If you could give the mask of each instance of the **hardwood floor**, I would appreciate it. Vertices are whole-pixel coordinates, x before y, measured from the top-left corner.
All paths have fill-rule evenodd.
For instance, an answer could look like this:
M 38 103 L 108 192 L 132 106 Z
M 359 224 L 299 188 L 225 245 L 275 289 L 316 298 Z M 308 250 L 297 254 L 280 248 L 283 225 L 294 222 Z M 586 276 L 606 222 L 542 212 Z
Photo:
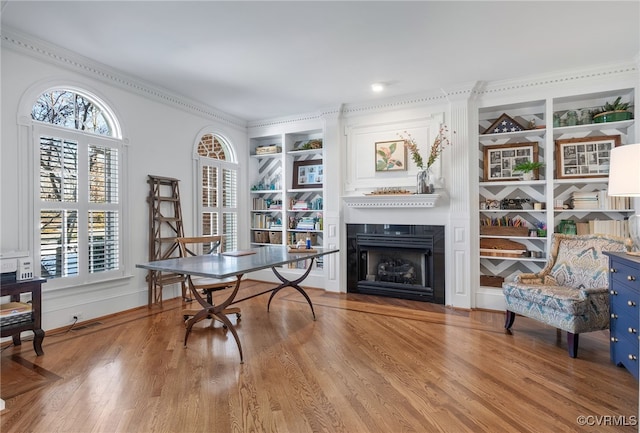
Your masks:
M 307 302 L 292 289 L 276 296 L 267 314 L 265 296 L 241 302 L 242 318 L 237 329 L 243 345 L 246 363 L 241 364 L 234 339 L 217 324 L 211 330 L 208 319 L 195 325 L 186 350 L 183 346 L 182 302 L 178 300 L 164 302 L 164 310 L 143 308 L 99 320 L 97 324 L 43 339 L 44 356 L 36 357 L 30 342 L 3 350 L 1 393 L 7 407 L 1 414 L 1 432 L 332 432 L 574 432 L 578 431 L 637 432 L 638 384 L 630 373 L 609 361 L 608 332 L 583 334 L 577 359 L 568 358 L 564 334 L 560 339 L 554 329 L 518 316 L 511 336 L 503 332 L 503 313 L 459 311 L 426 303 L 330 293 L 309 289 L 318 319 L 313 322 Z M 243 282 L 244 294 L 266 289 L 265 283 Z M 592 426 L 579 425 L 578 417 L 584 416 Z

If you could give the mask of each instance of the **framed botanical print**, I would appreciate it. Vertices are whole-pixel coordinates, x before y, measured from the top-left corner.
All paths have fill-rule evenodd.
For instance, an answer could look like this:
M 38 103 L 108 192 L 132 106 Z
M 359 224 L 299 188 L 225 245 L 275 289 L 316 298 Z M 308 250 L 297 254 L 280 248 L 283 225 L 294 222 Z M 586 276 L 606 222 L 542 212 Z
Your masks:
M 392 141 L 375 142 L 376 168 L 374 169 L 378 172 L 383 171 L 398 171 L 407 170 L 407 151 L 403 140 L 396 140 Z

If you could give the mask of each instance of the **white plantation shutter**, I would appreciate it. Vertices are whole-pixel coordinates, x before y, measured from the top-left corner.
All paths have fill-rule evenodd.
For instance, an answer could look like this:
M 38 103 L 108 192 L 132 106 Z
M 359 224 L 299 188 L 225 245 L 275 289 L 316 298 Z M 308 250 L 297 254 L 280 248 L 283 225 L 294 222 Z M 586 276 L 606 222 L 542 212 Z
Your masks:
M 118 205 L 119 199 L 119 168 L 118 149 L 105 146 L 91 145 L 89 149 L 89 199 L 90 207 L 94 208 L 96 204 L 100 204 L 101 209 L 93 209 L 88 211 L 88 267 L 89 273 L 118 269 L 119 263 L 119 244 L 120 246 Z
M 223 169 L 222 172 L 222 193 L 223 231 L 226 241 L 225 250 L 230 251 L 237 250 L 237 237 L 236 235 L 238 231 L 237 220 L 237 170 Z
M 121 163 L 119 142 L 69 131 L 54 131 L 55 127 L 41 126 L 37 128 L 39 145 L 39 198 L 38 202 L 39 224 L 39 247 L 34 258 L 41 263 L 40 275 L 50 280 L 61 278 L 76 278 L 79 283 L 91 281 L 91 275 L 100 275 L 100 279 L 121 274 L 121 229 L 120 169 Z
M 49 287 L 62 287 L 123 276 L 122 247 L 123 219 L 121 173 L 124 149 L 119 127 L 112 113 L 99 101 L 90 96 L 63 89 L 54 89 L 42 94 L 34 104 L 32 114 L 35 146 L 34 159 L 37 188 L 35 218 L 39 223 L 35 236 L 34 263 L 40 262 L 40 275 L 49 280 Z
M 61 139 L 63 138 L 48 136 L 44 136 L 40 138 L 40 199 L 44 201 L 59 202 L 77 202 L 78 163 L 78 146 L 77 142 Z
M 206 165 L 202 167 L 202 179 L 201 183 L 202 187 L 202 207 L 217 207 L 217 167 Z M 215 234 L 214 232 L 209 234 Z
M 237 212 L 223 212 L 223 224 L 225 236 L 225 251 L 233 251 L 237 250 L 237 238 L 236 233 L 238 232 L 237 221 Z
M 211 134 L 204 134 L 198 146 L 198 167 L 200 190 L 199 210 L 201 235 L 214 235 L 221 234 L 225 235 L 225 251 L 237 250 L 237 165 L 230 161 L 228 145 L 219 137 Z
M 119 189 L 118 184 L 119 176 L 118 149 L 102 146 L 91 145 L 89 148 L 89 202 L 95 203 L 117 204 L 119 200 Z
M 222 171 L 223 176 L 222 177 L 222 206 L 225 208 L 230 208 L 235 209 L 237 206 L 236 200 L 237 202 L 237 174 L 236 170 L 224 169 Z
M 42 275 L 48 278 L 54 278 L 74 276 L 78 275 L 78 250 L 77 211 L 73 210 L 40 210 L 40 217 L 41 236 L 40 241 L 40 261 L 42 265 Z
M 88 268 L 89 273 L 94 273 L 109 270 L 118 269 L 119 263 L 119 213 L 116 211 L 90 211 L 88 221 Z

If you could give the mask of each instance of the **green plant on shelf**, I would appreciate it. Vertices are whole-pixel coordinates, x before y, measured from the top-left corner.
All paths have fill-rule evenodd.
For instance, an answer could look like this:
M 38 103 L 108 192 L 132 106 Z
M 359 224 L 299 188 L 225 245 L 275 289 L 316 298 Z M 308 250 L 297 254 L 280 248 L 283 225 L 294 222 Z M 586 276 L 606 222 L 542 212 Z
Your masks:
M 525 162 L 521 162 L 514 166 L 514 171 L 516 171 L 524 173 L 532 172 L 533 171 L 544 167 L 544 163 L 540 162 L 526 161 Z
M 624 102 L 626 103 L 621 102 L 622 97 L 618 97 L 613 103 L 607 102 L 594 114 L 597 114 L 606 112 L 619 111 L 627 111 L 630 106 L 630 102 Z
M 525 161 L 517 164 L 513 167 L 513 171 L 522 173 L 522 180 L 533 180 L 534 176 L 534 171 L 535 171 L 545 166 L 543 163 L 535 161 Z

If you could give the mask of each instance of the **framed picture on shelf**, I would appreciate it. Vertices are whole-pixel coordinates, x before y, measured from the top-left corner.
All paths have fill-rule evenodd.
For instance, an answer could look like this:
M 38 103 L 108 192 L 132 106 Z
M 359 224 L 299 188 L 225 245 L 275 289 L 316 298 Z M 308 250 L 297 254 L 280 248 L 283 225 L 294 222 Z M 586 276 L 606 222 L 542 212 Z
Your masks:
M 375 142 L 376 167 L 375 172 L 385 171 L 398 171 L 407 170 L 407 152 L 403 140 L 397 140 L 393 141 Z
M 293 161 L 293 175 L 292 188 L 294 189 L 311 188 L 321 188 L 323 185 L 323 179 L 324 175 L 322 159 L 313 159 L 315 160 Z
M 608 136 L 599 136 L 578 138 L 562 139 L 556 140 L 556 179 L 562 179 L 600 177 L 608 177 L 609 173 L 610 159 L 611 150 L 615 147 L 620 145 L 621 141 L 621 135 L 612 135 Z
M 528 142 L 526 143 L 518 143 L 488 146 L 484 147 L 484 181 L 499 181 L 520 180 L 520 175 L 517 171 L 514 175 L 514 167 L 523 162 L 538 162 L 538 142 Z

